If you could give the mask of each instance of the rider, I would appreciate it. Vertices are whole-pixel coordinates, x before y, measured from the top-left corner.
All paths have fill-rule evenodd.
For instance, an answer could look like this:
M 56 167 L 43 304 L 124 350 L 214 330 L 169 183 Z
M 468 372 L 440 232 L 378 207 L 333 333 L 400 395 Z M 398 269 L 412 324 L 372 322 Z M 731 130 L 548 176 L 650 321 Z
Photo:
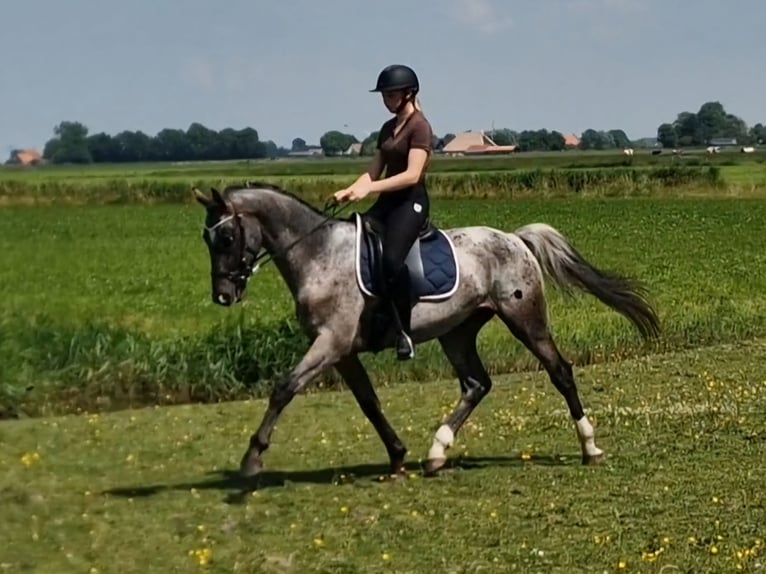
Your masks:
M 398 316 L 401 329 L 395 345 L 399 360 L 414 358 L 414 345 L 410 336 L 410 323 L 411 309 L 409 275 L 405 260 L 409 251 L 429 217 L 430 205 L 425 179 L 432 149 L 432 128 L 422 112 L 417 96 L 420 82 L 412 68 L 402 65 L 392 65 L 383 69 L 378 76 L 376 87 L 370 92 L 381 92 L 385 107 L 396 116 L 383 123 L 378 136 L 375 155 L 367 170 L 349 187 L 334 194 L 337 201 L 358 201 L 370 194 L 379 194 L 374 204 L 365 214 L 379 222 L 383 230 L 383 256 L 384 289 L 382 297 Z M 385 178 L 380 178 L 385 167 Z

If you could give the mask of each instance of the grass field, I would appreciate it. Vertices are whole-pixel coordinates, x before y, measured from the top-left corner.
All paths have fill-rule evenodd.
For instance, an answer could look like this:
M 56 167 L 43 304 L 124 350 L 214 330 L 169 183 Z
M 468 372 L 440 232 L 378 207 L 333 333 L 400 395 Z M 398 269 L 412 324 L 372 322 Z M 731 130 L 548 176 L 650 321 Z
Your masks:
M 8 359 L 0 365 L 2 400 L 34 414 L 80 408 L 97 409 L 149 403 L 238 398 L 254 392 L 247 383 L 268 383 L 292 365 L 306 346 L 303 336 L 292 328 L 292 299 L 274 267 L 268 265 L 254 279 L 244 306 L 223 310 L 210 302 L 207 251 L 199 235 L 203 211 L 198 205 L 124 206 L 5 208 L 0 211 L 0 295 L 2 302 L 0 350 Z M 759 224 L 766 219 L 766 202 L 762 199 L 586 199 L 571 199 L 502 201 L 434 200 L 434 222 L 444 227 L 485 224 L 509 230 L 533 221 L 545 221 L 561 229 L 593 263 L 640 278 L 648 285 L 665 329 L 658 351 L 766 335 L 766 256 Z M 578 363 L 617 359 L 649 351 L 624 319 L 589 297 L 568 302 L 551 288 L 549 295 L 553 328 L 562 349 Z M 387 353 L 365 359 L 378 383 L 449 376 L 451 372 L 436 343 L 422 345 L 418 360 L 401 366 Z M 495 321 L 482 331 L 483 354 L 493 373 L 532 368 L 537 362 Z
M 572 193 L 608 196 L 687 193 L 695 188 L 741 196 L 762 195 L 766 186 L 766 151 L 760 150 L 752 154 L 742 154 L 732 151 L 711 155 L 694 149 L 678 157 L 669 152 L 655 157 L 647 150 L 640 150 L 631 158 L 625 157 L 619 149 L 601 152 L 530 152 L 501 157 L 435 157 L 430 168 L 430 189 L 433 197 L 503 197 L 567 195 Z M 327 158 L 310 160 L 291 159 L 163 164 L 98 164 L 84 167 L 51 165 L 31 168 L 0 167 L 0 205 L 38 204 L 182 202 L 191 200 L 190 189 L 239 183 L 245 180 L 269 180 L 314 201 L 323 202 L 336 190 L 347 185 L 365 169 L 368 158 Z
M 343 158 L 255 160 L 244 161 L 113 164 L 95 164 L 87 167 L 60 165 L 51 165 L 34 168 L 0 167 L 0 179 L 47 179 L 148 178 L 206 178 L 222 176 L 253 178 L 263 177 L 338 175 L 355 175 L 364 169 L 369 158 L 341 157 Z M 676 156 L 666 150 L 661 155 L 653 156 L 649 150 L 637 150 L 633 158 L 626 158 L 621 150 L 546 152 L 529 152 L 493 157 L 470 156 L 462 157 L 434 156 L 429 173 L 448 173 L 502 171 L 518 169 L 548 169 L 605 168 L 625 165 L 644 166 L 664 166 L 676 164 L 706 164 L 724 166 L 762 167 L 766 162 L 766 149 L 759 149 L 753 154 L 741 154 L 736 149 L 719 154 L 709 155 L 702 150 L 688 150 L 683 156 Z
M 311 573 L 648 572 L 762 572 L 766 563 L 766 499 L 762 485 L 766 466 L 766 341 L 760 340 L 575 370 L 582 398 L 595 424 L 597 442 L 609 457 L 601 467 L 581 467 L 575 434 L 561 398 L 540 372 L 498 377 L 495 386 L 456 439 L 452 468 L 438 478 L 422 478 L 418 459 L 425 456 L 438 422 L 458 397 L 457 382 L 450 380 L 380 390 L 383 409 L 409 448 L 410 479 L 398 485 L 378 480 L 387 467 L 385 451 L 348 392 L 300 396 L 286 409 L 265 459 L 267 469 L 255 485 L 241 485 L 232 477 L 246 441 L 264 410 L 264 401 L 137 410 L 109 414 L 17 421 L 0 424 L 0 498 L 2 505 L 0 563 L 4 572 L 68 573 L 231 572 Z
M 420 346 L 417 360 L 399 365 L 389 353 L 364 357 L 388 417 L 408 447 L 410 478 L 397 484 L 382 480 L 388 461 L 383 446 L 348 391 L 307 393 L 287 407 L 264 459 L 266 470 L 254 483 L 243 485 L 234 475 L 240 456 L 263 413 L 268 386 L 298 359 L 307 344 L 292 320 L 292 299 L 272 265 L 253 278 L 245 305 L 225 310 L 210 302 L 208 253 L 200 236 L 203 212 L 188 196 L 188 187 L 250 178 L 285 182 L 316 202 L 363 167 L 359 161 L 281 162 L 0 169 L 0 413 L 20 418 L 0 422 L 0 572 L 376 573 L 599 572 L 763 572 L 766 568 L 766 255 L 766 167 L 762 153 L 676 158 L 638 154 L 630 167 L 619 154 L 569 153 L 437 160 L 432 217 L 438 226 L 489 225 L 507 230 L 538 220 L 556 226 L 593 263 L 645 281 L 662 320 L 662 340 L 646 347 L 625 320 L 591 298 L 568 299 L 549 288 L 550 317 L 558 346 L 573 361 L 580 395 L 608 458 L 602 466 L 582 467 L 576 434 L 563 400 L 529 354 L 497 321 L 486 326 L 478 346 L 496 385 L 457 436 L 448 470 L 437 478 L 424 478 L 420 470 L 435 430 L 459 397 L 459 386 L 435 342 Z M 331 375 L 319 387 L 335 387 Z

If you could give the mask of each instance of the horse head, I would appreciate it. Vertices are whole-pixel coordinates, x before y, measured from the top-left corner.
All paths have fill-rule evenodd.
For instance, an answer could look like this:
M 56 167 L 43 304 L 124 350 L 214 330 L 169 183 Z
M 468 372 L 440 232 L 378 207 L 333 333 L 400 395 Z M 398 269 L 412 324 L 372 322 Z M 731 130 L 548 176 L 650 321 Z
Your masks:
M 207 212 L 203 232 L 203 238 L 208 248 L 211 265 L 212 298 L 215 303 L 225 306 L 240 302 L 243 296 L 258 254 L 262 246 L 262 233 L 259 223 L 253 215 L 236 209 L 233 203 L 214 188 L 210 188 L 213 196 L 209 198 L 194 188 L 195 199 L 205 207 Z

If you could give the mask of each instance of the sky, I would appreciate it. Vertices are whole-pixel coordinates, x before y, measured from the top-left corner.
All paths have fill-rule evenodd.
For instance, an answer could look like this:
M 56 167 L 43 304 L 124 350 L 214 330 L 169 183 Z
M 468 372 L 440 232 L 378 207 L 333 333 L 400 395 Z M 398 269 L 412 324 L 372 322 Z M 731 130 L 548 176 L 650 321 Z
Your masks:
M 507 127 L 516 130 L 544 128 L 579 134 L 586 129 L 624 129 L 630 138 L 654 136 L 658 125 L 685 110 L 696 111 L 705 101 L 718 101 L 750 125 L 766 121 L 763 27 L 766 16 L 766 1 L 758 0 L 269 0 L 38 0 L 31 2 L 3 2 L 0 12 L 0 152 L 5 157 L 12 147 L 41 149 L 61 120 L 80 121 L 93 133 L 141 130 L 152 136 L 165 127 L 185 129 L 194 121 L 213 129 L 254 127 L 262 138 L 288 147 L 295 136 L 315 144 L 327 130 L 340 129 L 362 138 L 390 118 L 378 94 L 369 93 L 381 68 L 394 62 L 411 65 L 420 76 L 422 106 L 436 134 Z

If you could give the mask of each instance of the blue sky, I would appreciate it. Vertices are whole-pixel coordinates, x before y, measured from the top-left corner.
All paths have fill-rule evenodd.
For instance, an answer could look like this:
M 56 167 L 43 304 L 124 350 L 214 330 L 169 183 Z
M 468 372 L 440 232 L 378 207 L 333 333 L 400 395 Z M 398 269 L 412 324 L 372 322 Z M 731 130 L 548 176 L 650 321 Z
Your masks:
M 0 14 L 0 152 L 5 160 L 11 146 L 41 148 L 60 120 L 85 122 L 91 133 L 140 129 L 152 135 L 164 127 L 183 128 L 196 120 L 213 129 L 255 127 L 262 138 L 288 146 L 295 136 L 316 144 L 324 131 L 341 128 L 363 137 L 389 117 L 378 95 L 368 93 L 380 69 L 390 63 L 408 63 L 421 75 L 423 107 L 437 134 L 482 128 L 547 129 L 578 133 L 588 128 L 602 129 L 623 128 L 631 138 L 655 135 L 659 122 L 672 121 L 680 110 L 696 111 L 703 102 L 715 99 L 750 124 L 766 121 L 763 27 L 766 16 L 765 0 L 379 0 L 38 0 L 34 2 L 5 2 Z

